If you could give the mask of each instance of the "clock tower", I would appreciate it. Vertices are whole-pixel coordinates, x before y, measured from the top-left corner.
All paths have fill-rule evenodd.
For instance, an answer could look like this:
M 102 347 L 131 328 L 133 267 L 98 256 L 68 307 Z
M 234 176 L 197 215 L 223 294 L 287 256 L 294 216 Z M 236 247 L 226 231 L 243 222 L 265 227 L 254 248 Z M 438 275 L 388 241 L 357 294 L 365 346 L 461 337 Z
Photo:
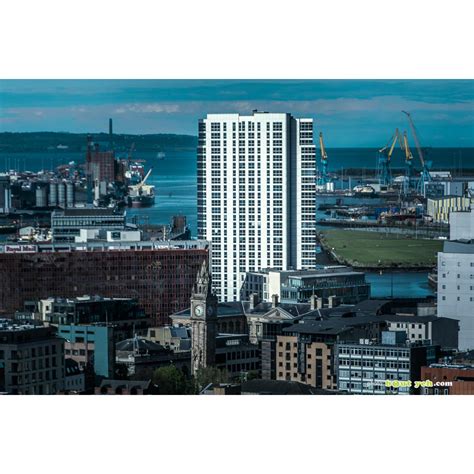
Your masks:
M 212 292 L 211 285 L 211 277 L 209 271 L 208 262 L 204 261 L 199 271 L 191 298 L 191 313 L 192 345 L 191 356 L 192 374 L 195 375 L 198 369 L 215 365 L 215 359 L 217 328 L 217 298 Z

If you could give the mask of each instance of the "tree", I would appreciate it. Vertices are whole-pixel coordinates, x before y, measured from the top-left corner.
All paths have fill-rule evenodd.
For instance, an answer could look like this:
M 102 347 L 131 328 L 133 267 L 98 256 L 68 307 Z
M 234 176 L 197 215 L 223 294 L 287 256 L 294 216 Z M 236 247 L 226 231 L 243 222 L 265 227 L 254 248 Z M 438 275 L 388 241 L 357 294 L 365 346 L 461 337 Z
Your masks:
M 217 369 L 216 367 L 206 367 L 198 370 L 195 375 L 195 381 L 198 387 L 198 390 L 202 390 L 206 386 L 211 383 L 215 384 L 224 383 L 228 383 L 228 377 L 226 371 Z
M 189 386 L 183 372 L 172 364 L 168 366 L 156 369 L 153 374 L 152 381 L 158 388 L 159 394 L 176 395 L 185 394 L 189 392 Z

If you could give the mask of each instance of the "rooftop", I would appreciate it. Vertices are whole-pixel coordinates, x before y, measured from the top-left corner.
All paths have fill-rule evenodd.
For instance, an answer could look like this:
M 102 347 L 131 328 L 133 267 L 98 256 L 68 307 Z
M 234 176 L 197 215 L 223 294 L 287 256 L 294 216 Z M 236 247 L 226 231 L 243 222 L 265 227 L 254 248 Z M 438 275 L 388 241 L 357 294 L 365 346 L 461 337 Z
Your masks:
M 52 212 L 52 217 L 69 217 L 92 216 L 110 216 L 125 217 L 127 211 L 117 211 L 112 208 L 66 208 L 68 209 L 56 210 Z

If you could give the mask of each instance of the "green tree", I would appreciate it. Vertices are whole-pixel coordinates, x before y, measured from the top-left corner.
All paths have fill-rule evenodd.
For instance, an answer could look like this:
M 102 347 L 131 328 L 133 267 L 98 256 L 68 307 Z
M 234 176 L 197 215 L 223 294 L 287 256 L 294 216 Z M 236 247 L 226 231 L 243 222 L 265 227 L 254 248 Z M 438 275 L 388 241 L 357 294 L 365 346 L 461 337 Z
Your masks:
M 215 384 L 224 383 L 228 383 L 228 378 L 226 370 L 220 370 L 215 367 L 206 367 L 198 370 L 195 375 L 195 381 L 197 385 L 197 390 L 202 390 L 206 386 L 211 383 Z
M 159 394 L 174 395 L 179 395 L 189 393 L 189 385 L 183 372 L 172 364 L 168 366 L 159 368 L 154 371 L 152 381 L 158 388 Z

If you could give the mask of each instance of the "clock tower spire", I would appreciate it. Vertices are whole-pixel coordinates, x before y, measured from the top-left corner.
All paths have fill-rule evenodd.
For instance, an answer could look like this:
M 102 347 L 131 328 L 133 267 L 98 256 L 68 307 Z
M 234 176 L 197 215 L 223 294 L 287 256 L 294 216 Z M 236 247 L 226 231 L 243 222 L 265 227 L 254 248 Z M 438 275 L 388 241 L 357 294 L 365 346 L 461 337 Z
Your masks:
M 191 362 L 193 376 L 201 368 L 212 366 L 215 364 L 216 339 L 217 333 L 217 298 L 212 292 L 212 283 L 207 259 L 202 265 L 198 273 L 191 298 L 191 312 L 192 346 L 191 354 L 192 358 Z

